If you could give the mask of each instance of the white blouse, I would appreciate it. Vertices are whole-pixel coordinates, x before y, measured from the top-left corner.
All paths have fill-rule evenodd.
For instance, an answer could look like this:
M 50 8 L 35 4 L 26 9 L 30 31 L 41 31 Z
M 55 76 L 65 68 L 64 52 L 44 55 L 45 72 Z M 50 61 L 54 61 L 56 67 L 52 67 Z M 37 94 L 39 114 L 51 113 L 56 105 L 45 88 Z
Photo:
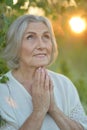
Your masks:
M 18 82 L 13 76 L 10 70 L 6 75 L 8 76 L 9 80 L 6 84 L 0 84 L 0 114 L 3 119 L 6 120 L 7 123 L 3 126 L 0 129 L 1 130 L 17 130 L 22 126 L 25 121 L 31 114 L 33 110 L 32 99 L 32 97 L 31 96 L 23 86 L 23 85 Z M 81 123 L 85 130 L 87 130 L 87 116 L 86 116 L 82 106 L 76 89 L 72 83 L 68 78 L 63 75 L 47 70 L 53 82 L 54 88 L 54 92 L 55 100 L 57 105 L 64 114 L 70 118 L 80 123 Z M 60 130 L 53 119 L 47 114 L 44 120 L 42 125 L 41 130 Z

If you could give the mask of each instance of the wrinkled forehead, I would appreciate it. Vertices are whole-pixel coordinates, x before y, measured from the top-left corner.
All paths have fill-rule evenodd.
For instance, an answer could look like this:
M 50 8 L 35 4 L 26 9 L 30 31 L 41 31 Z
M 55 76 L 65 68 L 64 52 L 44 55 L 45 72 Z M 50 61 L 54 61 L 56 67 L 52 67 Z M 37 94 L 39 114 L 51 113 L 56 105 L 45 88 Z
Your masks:
M 41 33 L 46 32 L 50 33 L 48 28 L 46 24 L 42 22 L 31 22 L 33 23 L 29 23 L 25 31 L 25 33 L 34 32 L 36 33 L 39 32 Z

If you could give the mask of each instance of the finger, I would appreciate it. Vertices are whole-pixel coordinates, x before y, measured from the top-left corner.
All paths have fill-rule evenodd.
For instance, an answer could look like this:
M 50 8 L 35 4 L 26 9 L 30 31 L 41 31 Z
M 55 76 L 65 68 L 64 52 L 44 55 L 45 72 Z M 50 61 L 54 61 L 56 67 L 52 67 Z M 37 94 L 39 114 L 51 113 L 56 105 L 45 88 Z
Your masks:
M 40 82 L 40 86 L 44 88 L 45 82 L 45 72 L 43 68 L 41 68 L 41 73 Z
M 49 84 L 50 88 L 50 91 L 53 91 L 54 85 L 53 87 L 53 83 L 49 75 L 49 79 L 50 81 L 49 82 L 50 86 Z
M 39 87 L 40 83 L 41 72 L 41 68 L 38 68 L 35 73 L 35 82 L 37 87 Z
M 49 82 L 50 83 L 49 77 L 46 71 L 45 72 L 45 89 L 49 89 L 49 84 L 50 86 Z
M 52 90 L 53 90 L 53 83 L 51 78 L 48 73 L 46 69 L 44 69 L 44 70 L 46 74 L 47 76 L 48 74 L 49 82 L 49 89 Z

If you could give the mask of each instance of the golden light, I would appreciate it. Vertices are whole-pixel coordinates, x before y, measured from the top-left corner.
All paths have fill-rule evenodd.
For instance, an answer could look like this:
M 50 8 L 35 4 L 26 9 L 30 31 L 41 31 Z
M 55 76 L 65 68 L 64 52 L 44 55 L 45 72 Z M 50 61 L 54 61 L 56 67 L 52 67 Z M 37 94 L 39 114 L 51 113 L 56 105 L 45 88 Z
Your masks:
M 29 14 L 39 15 L 43 15 L 44 16 L 45 15 L 43 10 L 41 8 L 35 7 L 30 7 L 28 11 Z
M 86 22 L 83 18 L 79 17 L 73 17 L 69 20 L 69 24 L 73 32 L 78 33 L 82 33 L 85 29 L 86 31 Z
M 18 1 L 19 0 L 13 0 L 13 4 L 15 5 Z

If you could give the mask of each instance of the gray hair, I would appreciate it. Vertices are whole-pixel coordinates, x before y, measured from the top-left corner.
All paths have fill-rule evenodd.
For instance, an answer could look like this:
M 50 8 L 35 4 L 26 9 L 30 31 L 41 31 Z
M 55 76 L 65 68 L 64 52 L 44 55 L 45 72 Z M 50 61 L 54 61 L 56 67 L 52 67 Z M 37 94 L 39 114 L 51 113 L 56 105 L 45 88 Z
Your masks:
M 10 69 L 14 69 L 19 67 L 19 53 L 21 46 L 22 39 L 25 31 L 28 25 L 32 22 L 43 22 L 47 27 L 49 31 L 51 36 L 52 46 L 52 51 L 53 49 L 52 54 L 51 60 L 49 64 L 49 65 L 56 59 L 58 51 L 57 49 L 57 45 L 54 34 L 52 26 L 50 22 L 46 17 L 33 15 L 25 15 L 21 16 L 14 21 L 11 25 L 7 33 L 6 46 L 3 52 L 2 58 L 3 57 L 7 62 L 8 66 Z

